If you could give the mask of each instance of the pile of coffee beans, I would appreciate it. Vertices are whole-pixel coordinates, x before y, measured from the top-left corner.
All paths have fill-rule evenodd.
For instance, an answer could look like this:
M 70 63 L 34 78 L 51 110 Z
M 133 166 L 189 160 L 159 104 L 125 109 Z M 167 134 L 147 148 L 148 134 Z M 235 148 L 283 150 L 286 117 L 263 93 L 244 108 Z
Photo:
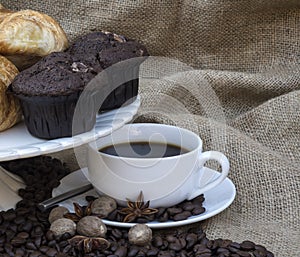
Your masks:
M 22 159 L 15 161 L 4 162 L 0 163 L 1 166 L 15 174 L 20 176 L 24 181 L 26 185 L 26 189 L 19 189 L 19 195 L 26 201 L 38 203 L 42 201 L 51 197 L 53 188 L 58 187 L 62 178 L 70 173 L 70 171 L 60 160 L 52 158 L 48 156 L 41 156 L 43 157 L 38 157 L 26 159 Z
M 194 215 L 198 215 L 204 213 L 206 209 L 202 205 L 205 199 L 203 194 L 191 200 L 187 200 L 180 203 L 174 206 L 167 208 L 162 207 L 158 208 L 158 212 L 154 214 L 140 217 L 133 221 L 136 223 L 145 223 L 153 221 L 165 222 L 170 220 L 175 221 L 185 220 L 190 217 Z M 120 212 L 124 207 L 118 205 L 116 209 L 109 214 L 106 219 L 113 221 L 122 222 L 126 216 Z M 86 199 L 88 202 L 97 199 L 92 196 L 87 196 Z
M 110 247 L 103 251 L 94 251 L 90 253 L 84 253 L 79 249 L 69 244 L 68 240 L 72 237 L 67 233 L 57 237 L 49 230 L 50 226 L 48 219 L 50 211 L 41 212 L 36 206 L 37 203 L 46 199 L 51 196 L 52 189 L 58 185 L 61 178 L 70 172 L 59 160 L 43 156 L 33 158 L 2 163 L 5 168 L 21 176 L 26 182 L 27 186 L 24 190 L 20 190 L 20 194 L 23 198 L 16 206 L 16 208 L 0 212 L 0 256 L 5 257 L 45 257 L 49 256 L 66 257 L 76 256 L 81 257 L 89 256 L 110 257 L 132 257 L 136 256 L 143 257 L 151 256 L 168 257 L 190 257 L 194 256 L 201 257 L 273 257 L 274 255 L 263 246 L 254 243 L 249 241 L 238 243 L 223 239 L 209 240 L 204 232 L 199 227 L 185 232 L 180 232 L 175 229 L 169 229 L 168 231 L 160 232 L 154 231 L 153 238 L 151 244 L 146 246 L 138 246 L 130 244 L 128 238 L 128 229 L 122 229 L 108 226 L 106 238 L 110 243 Z

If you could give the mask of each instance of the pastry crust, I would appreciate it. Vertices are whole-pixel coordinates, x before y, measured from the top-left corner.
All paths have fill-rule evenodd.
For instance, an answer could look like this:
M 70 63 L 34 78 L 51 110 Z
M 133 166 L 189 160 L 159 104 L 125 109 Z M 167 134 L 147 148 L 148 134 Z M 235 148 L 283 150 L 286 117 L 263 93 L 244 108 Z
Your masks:
M 40 57 L 45 56 L 52 52 L 65 50 L 68 46 L 68 41 L 65 33 L 58 23 L 54 19 L 47 15 L 33 10 L 24 10 L 16 12 L 13 12 L 4 8 L 0 8 L 0 53 L 12 61 L 19 68 L 24 66 L 24 60 L 30 60 L 34 62 Z
M 7 94 L 6 91 L 7 87 L 18 73 L 18 71 L 14 64 L 13 64 L 6 58 L 0 55 L 0 131 L 3 131 L 11 127 L 17 123 L 21 118 L 21 108 L 18 100 L 12 95 Z

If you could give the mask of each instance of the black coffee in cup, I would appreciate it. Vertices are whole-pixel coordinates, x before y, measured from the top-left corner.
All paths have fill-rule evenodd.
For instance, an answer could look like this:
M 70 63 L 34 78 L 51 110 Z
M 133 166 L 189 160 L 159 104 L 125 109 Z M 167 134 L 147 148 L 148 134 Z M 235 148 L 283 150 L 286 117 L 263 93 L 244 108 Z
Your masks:
M 107 146 L 103 148 L 99 149 L 99 152 L 105 153 L 111 155 L 123 157 L 136 158 L 154 158 L 169 157 L 178 155 L 183 154 L 188 152 L 188 150 L 181 147 L 177 145 L 161 143 L 159 142 L 151 142 L 151 143 L 144 141 L 139 142 L 128 142 L 111 145 Z

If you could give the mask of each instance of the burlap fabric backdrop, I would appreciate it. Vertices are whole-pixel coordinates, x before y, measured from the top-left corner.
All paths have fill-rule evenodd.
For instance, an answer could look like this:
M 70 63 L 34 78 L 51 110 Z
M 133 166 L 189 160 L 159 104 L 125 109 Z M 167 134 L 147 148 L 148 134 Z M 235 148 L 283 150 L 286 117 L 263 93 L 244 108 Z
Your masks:
M 67 0 L 53 1 L 4 0 L 3 3 L 7 8 L 18 9 L 30 8 L 44 12 L 59 20 L 71 40 L 78 35 L 94 30 L 102 30 L 113 31 L 144 42 L 152 55 L 169 57 L 178 61 L 156 59 L 142 70 L 142 76 L 148 78 L 142 80 L 140 91 L 142 103 L 137 121 L 147 121 L 174 124 L 193 130 L 204 139 L 204 149 L 213 149 L 223 151 L 231 161 L 231 177 L 237 188 L 237 196 L 233 204 L 228 209 L 217 216 L 194 226 L 204 226 L 205 230 L 210 238 L 228 238 L 239 242 L 248 239 L 265 245 L 279 257 L 300 256 L 300 175 L 299 171 L 300 143 L 300 11 L 300 0 L 236 0 L 218 1 L 214 0 L 156 1 L 107 1 L 103 0 L 71 1 Z M 164 79 L 152 80 L 168 74 L 173 76 Z

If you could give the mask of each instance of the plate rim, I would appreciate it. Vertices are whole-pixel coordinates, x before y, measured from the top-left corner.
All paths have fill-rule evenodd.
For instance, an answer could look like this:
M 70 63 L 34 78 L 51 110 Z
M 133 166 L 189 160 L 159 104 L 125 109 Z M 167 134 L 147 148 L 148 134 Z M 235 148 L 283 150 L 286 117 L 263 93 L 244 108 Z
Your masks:
M 127 123 L 130 122 L 137 113 L 141 103 L 141 99 L 140 95 L 137 95 L 136 99 L 131 103 L 125 106 L 102 113 L 97 115 L 96 121 L 95 125 L 93 129 L 87 132 L 71 137 L 65 137 L 48 140 L 36 138 L 41 141 L 23 146 L 11 147 L 4 150 L 0 149 L 0 162 L 4 161 L 8 161 L 18 159 L 33 157 L 41 155 L 53 153 L 72 148 L 88 143 L 94 140 L 109 134 L 112 131 L 118 129 Z M 100 128 L 97 131 L 97 126 L 102 117 L 105 118 L 105 121 L 110 121 L 110 126 L 105 128 L 102 132 Z M 118 115 L 118 113 L 127 113 L 122 119 L 119 119 L 119 122 L 114 124 L 113 122 L 115 115 Z M 9 128 L 7 131 L 2 132 L 9 132 Z M 26 128 L 25 124 L 24 126 L 25 130 Z

